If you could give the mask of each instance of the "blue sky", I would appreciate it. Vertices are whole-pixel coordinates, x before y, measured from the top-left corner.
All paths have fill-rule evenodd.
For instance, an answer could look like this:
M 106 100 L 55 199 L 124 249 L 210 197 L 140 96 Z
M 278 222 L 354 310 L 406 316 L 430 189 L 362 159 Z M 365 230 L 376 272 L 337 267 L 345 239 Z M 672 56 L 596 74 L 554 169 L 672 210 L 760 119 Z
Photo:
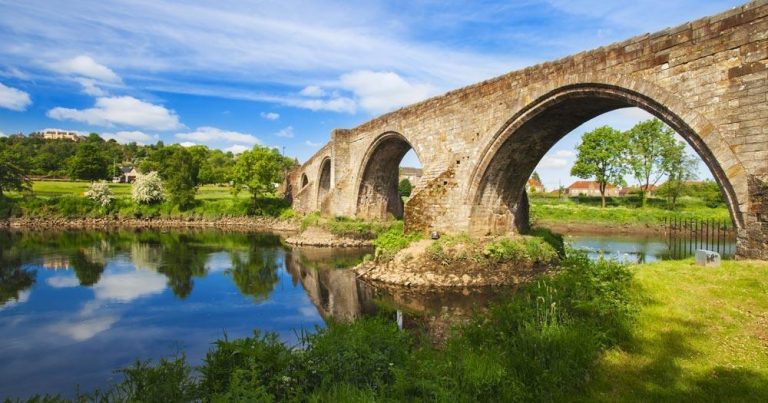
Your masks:
M 119 141 L 193 143 L 237 151 L 258 144 L 278 147 L 303 161 L 326 142 L 333 127 L 352 127 L 398 107 L 536 63 L 546 61 L 713 14 L 740 4 L 736 1 L 667 0 L 633 1 L 558 0 L 542 1 L 339 1 L 317 2 L 295 1 L 84 1 L 0 0 L 0 133 L 29 132 L 49 127 L 98 132 Z M 641 111 L 632 109 L 613 112 L 589 122 L 558 143 L 538 167 L 546 186 L 568 185 L 573 148 L 582 132 L 605 123 L 623 129 L 648 116 Z M 415 157 L 409 155 L 403 165 L 416 165 Z

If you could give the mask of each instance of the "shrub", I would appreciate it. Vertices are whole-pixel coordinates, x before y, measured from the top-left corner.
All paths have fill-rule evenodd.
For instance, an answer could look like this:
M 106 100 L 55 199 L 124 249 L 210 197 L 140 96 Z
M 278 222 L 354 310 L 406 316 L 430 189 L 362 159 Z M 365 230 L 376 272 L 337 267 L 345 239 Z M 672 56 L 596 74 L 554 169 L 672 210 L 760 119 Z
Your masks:
M 85 193 L 86 197 L 103 207 L 109 206 L 114 199 L 114 195 L 108 185 L 104 180 L 100 182 L 92 182 L 89 188 Z
M 161 179 L 157 172 L 151 172 L 144 175 L 138 175 L 132 186 L 131 195 L 133 201 L 140 204 L 152 204 L 162 202 L 165 197 Z
M 421 239 L 421 234 L 417 233 L 405 234 L 404 229 L 404 225 L 402 221 L 398 221 L 385 231 L 380 233 L 373 242 L 376 249 L 375 252 L 376 257 L 380 259 L 390 259 L 399 251 L 407 247 L 414 241 Z

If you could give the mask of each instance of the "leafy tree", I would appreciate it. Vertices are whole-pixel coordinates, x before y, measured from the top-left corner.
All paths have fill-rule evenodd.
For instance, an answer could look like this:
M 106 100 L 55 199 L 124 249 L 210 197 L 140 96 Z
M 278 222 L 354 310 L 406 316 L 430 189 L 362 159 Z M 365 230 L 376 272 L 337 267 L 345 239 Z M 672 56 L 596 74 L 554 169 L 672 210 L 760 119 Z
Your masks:
M 85 254 L 83 251 L 78 251 L 70 256 L 69 261 L 79 281 L 81 286 L 93 286 L 98 282 L 105 268 L 105 265 L 100 263 L 91 261 Z
M 233 170 L 232 176 L 233 182 L 233 193 L 238 194 L 242 189 L 246 189 L 251 195 L 254 211 L 258 211 L 258 202 L 259 198 L 272 193 L 275 189 L 277 184 L 283 180 L 285 173 L 293 164 L 293 160 L 283 157 L 276 149 L 257 145 L 253 149 L 242 153 L 238 158 Z
M 625 162 L 624 155 L 626 144 L 623 133 L 608 126 L 603 126 L 582 135 L 581 143 L 577 146 L 578 154 L 577 159 L 571 170 L 571 175 L 586 179 L 593 177 L 598 182 L 601 195 L 601 204 L 604 208 L 606 204 L 605 191 L 608 184 L 624 184 Z
M 151 172 L 145 175 L 143 174 L 138 175 L 131 189 L 131 197 L 134 202 L 142 204 L 149 204 L 162 202 L 165 197 L 161 179 L 157 172 Z
M 27 175 L 29 170 L 22 156 L 16 153 L 4 142 L 0 142 L 0 198 L 5 191 L 22 191 L 30 188 L 30 181 Z
M 398 191 L 401 197 L 410 197 L 412 190 L 412 185 L 408 179 L 404 177 L 399 183 L 398 187 Z
M 694 156 L 687 154 L 684 150 L 684 143 L 679 142 L 677 146 L 672 148 L 668 156 L 668 173 L 667 181 L 658 189 L 657 194 L 667 198 L 669 206 L 673 211 L 676 207 L 676 202 L 679 197 L 684 194 L 686 187 L 690 181 L 696 179 L 696 171 L 698 164 L 698 159 Z
M 637 124 L 627 132 L 628 136 L 628 163 L 633 175 L 641 186 L 642 194 L 642 206 L 645 207 L 649 187 L 656 184 L 670 169 L 670 164 L 675 154 L 675 149 L 678 145 L 674 138 L 674 132 L 658 119 L 650 119 Z
M 171 202 L 183 208 L 187 208 L 193 205 L 198 184 L 199 163 L 188 149 L 181 146 L 172 146 L 165 149 L 170 151 L 161 168 L 160 175 L 164 182 L 165 188 L 170 197 L 169 198 Z
M 87 141 L 80 144 L 76 153 L 69 161 L 69 174 L 71 178 L 94 181 L 108 178 L 108 163 L 96 141 Z
M 714 208 L 715 207 L 722 206 L 725 202 L 721 189 L 718 183 L 712 180 L 706 180 L 688 184 L 684 189 L 684 195 L 692 197 L 696 197 L 702 199 L 708 207 Z

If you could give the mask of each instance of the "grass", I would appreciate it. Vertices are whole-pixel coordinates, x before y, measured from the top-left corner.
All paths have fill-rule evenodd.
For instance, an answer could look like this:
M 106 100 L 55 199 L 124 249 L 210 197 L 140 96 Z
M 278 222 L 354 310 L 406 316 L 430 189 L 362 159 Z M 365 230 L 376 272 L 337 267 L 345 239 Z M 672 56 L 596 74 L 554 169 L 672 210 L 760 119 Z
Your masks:
M 304 231 L 311 227 L 317 227 L 322 228 L 337 236 L 341 237 L 354 239 L 369 240 L 377 238 L 381 234 L 398 225 L 402 228 L 402 221 L 368 221 L 360 219 L 338 216 L 334 218 L 330 218 L 322 217 L 319 212 L 314 212 L 303 217 L 300 223 L 300 230 Z
M 530 199 L 530 217 L 533 222 L 544 220 L 571 223 L 609 224 L 651 226 L 663 224 L 665 219 L 673 217 L 684 219 L 730 221 L 730 216 L 727 208 L 723 206 L 712 208 L 705 205 L 703 201 L 687 197 L 680 201 L 678 209 L 674 210 L 667 209 L 663 200 L 652 198 L 644 209 L 631 199 L 613 198 L 606 208 L 600 208 L 599 203 L 599 198 L 568 198 L 562 199 L 555 197 L 533 196 Z
M 688 260 L 680 262 L 668 261 L 635 267 L 636 291 L 644 300 L 636 326 L 626 346 L 609 350 L 599 362 L 596 378 L 585 401 L 644 401 L 695 401 L 706 402 L 745 401 L 768 402 L 768 262 L 725 261 L 721 268 L 699 268 Z
M 38 197 L 69 196 L 82 196 L 84 192 L 88 189 L 90 182 L 84 181 L 34 181 L 32 184 L 32 190 Z M 236 198 L 248 199 L 246 192 L 241 192 L 237 197 L 233 196 L 228 186 L 212 185 L 204 185 L 199 187 L 196 197 L 197 200 L 224 200 Z M 109 183 L 109 187 L 117 198 L 130 198 L 131 192 L 131 185 L 123 183 Z M 8 195 L 15 195 L 13 192 Z

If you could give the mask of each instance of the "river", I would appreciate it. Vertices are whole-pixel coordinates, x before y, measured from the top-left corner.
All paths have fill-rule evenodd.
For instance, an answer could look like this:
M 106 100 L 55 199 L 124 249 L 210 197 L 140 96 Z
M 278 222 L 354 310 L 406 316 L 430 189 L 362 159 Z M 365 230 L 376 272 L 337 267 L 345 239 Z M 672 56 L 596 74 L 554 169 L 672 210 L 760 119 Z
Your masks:
M 426 328 L 435 339 L 445 337 L 452 319 L 469 316 L 474 309 L 502 297 L 512 289 L 457 289 L 443 292 L 417 293 L 406 290 L 380 290 L 359 281 L 347 268 L 356 265 L 370 249 L 295 248 L 284 245 L 277 234 L 228 232 L 214 230 L 184 231 L 135 230 L 129 231 L 17 232 L 0 231 L 0 382 L 0 398 L 24 398 L 36 393 L 58 393 L 71 398 L 77 389 L 90 392 L 120 378 L 113 370 L 131 365 L 137 359 L 156 359 L 184 352 L 192 363 L 199 364 L 215 339 L 249 336 L 256 328 L 277 333 L 283 341 L 295 345 L 300 330 L 312 331 L 331 316 L 347 321 L 366 314 L 385 314 L 402 326 Z M 663 239 L 576 236 L 570 240 L 578 248 L 588 248 L 593 256 L 605 253 L 628 261 L 637 258 L 648 261 L 664 257 Z

